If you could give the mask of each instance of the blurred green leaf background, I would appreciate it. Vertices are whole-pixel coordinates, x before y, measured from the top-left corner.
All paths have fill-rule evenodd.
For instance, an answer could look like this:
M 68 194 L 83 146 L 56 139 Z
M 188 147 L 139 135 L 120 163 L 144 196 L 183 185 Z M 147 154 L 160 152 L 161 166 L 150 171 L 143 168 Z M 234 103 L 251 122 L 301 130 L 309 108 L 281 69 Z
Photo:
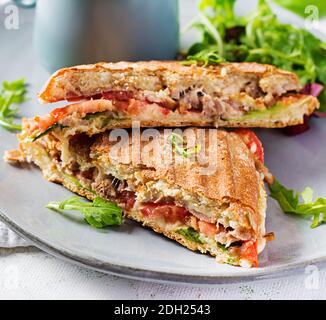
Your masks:
M 272 0 L 279 5 L 284 7 L 296 13 L 301 16 L 306 17 L 310 14 L 306 13 L 305 12 L 305 8 L 310 5 L 313 5 L 318 7 L 319 13 L 319 17 L 321 17 L 326 16 L 326 0 Z

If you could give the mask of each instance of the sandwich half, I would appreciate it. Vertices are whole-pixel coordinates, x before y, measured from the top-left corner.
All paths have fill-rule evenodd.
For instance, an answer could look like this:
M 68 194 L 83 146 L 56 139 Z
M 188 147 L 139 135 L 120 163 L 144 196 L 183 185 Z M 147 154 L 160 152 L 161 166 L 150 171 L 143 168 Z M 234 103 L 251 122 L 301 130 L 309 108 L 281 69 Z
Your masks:
M 83 65 L 59 70 L 50 78 L 39 95 L 40 102 L 47 103 L 65 100 L 79 102 L 62 109 L 57 109 L 55 113 L 39 119 L 40 129 L 45 130 L 55 124 L 71 125 L 78 126 L 83 124 L 83 113 L 73 112 L 77 109 L 97 114 L 104 118 L 106 129 L 118 127 L 132 127 L 132 121 L 139 121 L 142 127 L 161 126 L 204 126 L 227 127 L 264 127 L 273 128 L 301 124 L 304 120 L 304 115 L 310 115 L 319 105 L 318 100 L 313 96 L 300 93 L 301 87 L 297 76 L 293 73 L 281 70 L 273 66 L 254 63 L 229 63 L 206 67 L 194 65 L 185 65 L 177 61 L 150 61 L 148 62 L 138 62 L 100 63 L 92 65 Z
M 40 167 L 47 180 L 63 184 L 67 188 L 91 200 L 100 197 L 115 203 L 123 209 L 125 216 L 134 220 L 180 243 L 190 249 L 215 255 L 217 262 L 246 267 L 258 267 L 258 255 L 263 249 L 268 237 L 265 233 L 266 194 L 263 181 L 273 179 L 263 164 L 263 151 L 259 140 L 250 131 L 229 132 L 217 129 L 189 128 L 185 130 L 168 128 L 158 130 L 153 128 L 128 130 L 116 129 L 105 131 L 92 129 L 92 135 L 87 127 L 84 132 L 72 132 L 70 128 L 56 128 L 35 140 L 33 134 L 35 119 L 23 121 L 23 130 L 19 137 L 20 142 L 19 149 L 7 152 L 6 161 L 25 161 L 33 163 Z

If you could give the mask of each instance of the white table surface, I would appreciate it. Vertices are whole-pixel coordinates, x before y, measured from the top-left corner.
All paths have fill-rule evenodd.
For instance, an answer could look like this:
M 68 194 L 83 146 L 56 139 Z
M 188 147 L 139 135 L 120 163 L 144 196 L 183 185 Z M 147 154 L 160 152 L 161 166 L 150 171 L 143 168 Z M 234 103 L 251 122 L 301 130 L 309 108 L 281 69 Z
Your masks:
M 211 286 L 162 284 L 136 280 L 131 280 L 103 274 L 82 268 L 57 259 L 33 247 L 8 249 L 0 248 L 0 299 L 319 299 L 326 298 L 326 268 L 318 268 L 314 266 L 297 270 L 290 276 L 268 280 L 264 280 L 234 284 L 224 284 Z M 181 19 L 182 25 L 190 19 L 195 11 L 194 0 L 180 0 L 181 8 Z M 30 77 L 36 79 L 35 84 L 45 79 L 38 79 L 38 70 L 32 67 Z M 21 10 L 26 20 L 32 18 L 32 11 Z M 2 60 L 0 64 L 0 72 L 4 66 L 7 62 Z M 10 80 L 19 70 L 13 66 L 14 75 L 10 75 Z M 326 29 L 326 23 L 322 23 L 320 29 Z M 14 43 L 5 43 L 6 46 L 15 46 Z M 0 5 L 4 4 L 6 0 L 0 0 Z M 0 78 L 6 78 L 0 73 Z M 0 17 L 0 24 L 2 24 L 1 17 L 2 11 Z M 253 1 L 244 1 L 248 3 Z

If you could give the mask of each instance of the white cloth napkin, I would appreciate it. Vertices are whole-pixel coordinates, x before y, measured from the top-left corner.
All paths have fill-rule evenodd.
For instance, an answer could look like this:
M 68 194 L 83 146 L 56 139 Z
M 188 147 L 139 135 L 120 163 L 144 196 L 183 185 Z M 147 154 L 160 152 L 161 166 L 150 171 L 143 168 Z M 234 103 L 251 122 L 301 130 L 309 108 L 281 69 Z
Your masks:
M 6 225 L 1 222 L 0 223 L 0 247 L 5 248 L 22 247 L 31 246 L 30 244 L 20 237 L 15 233 L 6 227 Z

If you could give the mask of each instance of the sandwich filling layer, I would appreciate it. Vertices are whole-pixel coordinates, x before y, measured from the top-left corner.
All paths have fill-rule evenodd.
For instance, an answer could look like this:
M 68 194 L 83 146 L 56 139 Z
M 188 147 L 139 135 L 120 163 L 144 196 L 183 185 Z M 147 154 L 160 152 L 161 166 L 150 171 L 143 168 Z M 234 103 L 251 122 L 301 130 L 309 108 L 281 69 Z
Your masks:
M 141 126 L 214 126 L 232 127 L 236 126 L 247 127 L 281 127 L 303 123 L 303 117 L 312 113 L 319 105 L 318 100 L 312 96 L 300 94 L 301 85 L 295 74 L 278 69 L 273 66 L 254 63 L 234 63 L 205 67 L 193 65 L 186 66 L 176 61 L 152 61 L 133 63 L 124 62 L 116 63 L 102 63 L 61 69 L 52 76 L 39 95 L 40 100 L 47 103 L 63 100 L 73 101 L 81 100 L 82 102 L 55 110 L 45 117 L 35 119 L 39 134 L 54 125 L 70 126 L 74 123 L 78 125 L 76 114 L 83 117 L 87 114 L 105 113 L 106 128 L 123 127 L 131 127 L 133 121 L 139 121 Z
M 234 111 L 244 109 L 263 109 L 272 105 L 284 94 L 300 90 L 300 84 L 296 74 L 280 70 L 273 66 L 254 63 L 231 63 L 205 67 L 194 65 L 185 65 L 177 61 L 150 61 L 133 63 L 124 62 L 116 63 L 101 63 L 93 65 L 80 66 L 58 70 L 50 79 L 38 97 L 44 102 L 52 102 L 62 100 L 76 100 L 102 97 L 122 101 L 133 98 L 137 100 L 157 103 L 168 109 L 192 110 L 206 114 L 217 113 L 219 108 L 230 108 Z
M 192 125 L 201 126 L 217 126 L 232 127 L 236 126 L 245 127 L 256 126 L 269 127 L 281 127 L 285 125 L 302 123 L 304 114 L 310 114 L 315 109 L 317 100 L 314 97 L 301 95 L 295 95 L 284 97 L 273 107 L 264 111 L 253 111 L 241 116 L 237 114 L 229 118 L 220 116 L 210 116 L 200 113 L 187 111 L 183 113 L 166 109 L 156 103 L 143 102 L 136 100 L 129 100 L 122 103 L 114 100 L 99 99 L 87 101 L 61 108 L 54 109 L 51 113 L 43 117 L 35 117 L 33 122 L 29 126 L 29 135 L 33 140 L 46 134 L 53 129 L 58 128 L 62 130 L 64 135 L 68 136 L 80 132 L 86 132 L 90 135 L 105 131 L 114 128 L 129 128 L 136 124 L 143 127 L 162 126 L 170 127 L 179 126 L 188 126 Z

